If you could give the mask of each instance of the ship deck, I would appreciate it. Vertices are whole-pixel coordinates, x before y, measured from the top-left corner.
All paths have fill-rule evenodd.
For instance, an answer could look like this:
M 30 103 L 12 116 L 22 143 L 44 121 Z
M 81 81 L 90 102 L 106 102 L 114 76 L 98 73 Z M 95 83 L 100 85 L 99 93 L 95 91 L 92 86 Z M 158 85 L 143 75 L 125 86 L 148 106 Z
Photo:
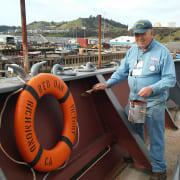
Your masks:
M 104 82 L 115 71 L 117 67 L 113 68 L 99 69 L 94 72 L 77 72 L 77 76 L 59 76 L 69 87 L 75 100 L 78 112 L 78 121 L 80 129 L 80 138 L 78 146 L 73 152 L 68 165 L 63 171 L 51 172 L 47 179 L 69 179 L 78 176 L 78 179 L 82 179 L 88 180 L 93 178 L 99 180 L 99 179 L 112 180 L 148 180 L 151 174 L 150 171 L 151 167 L 148 152 L 148 138 L 145 144 L 133 129 L 129 125 L 123 109 L 127 103 L 129 91 L 127 81 L 123 81 L 116 86 L 109 88 L 104 91 L 93 93 L 87 97 L 82 97 L 81 93 L 92 87 L 96 82 Z M 56 122 L 52 123 L 55 119 L 63 120 L 62 113 L 60 112 L 55 100 L 48 96 L 38 102 L 38 110 L 35 119 L 37 130 L 38 136 L 45 147 L 52 147 L 58 138 L 56 135 L 61 134 L 56 126 Z M 174 117 L 179 113 L 180 115 L 180 109 L 178 105 L 175 112 L 171 109 L 166 110 L 166 129 L 165 133 L 166 139 L 166 155 L 168 180 L 170 180 L 174 173 L 180 151 L 180 143 L 179 139 L 180 133 L 180 116 Z M 8 152 L 18 159 L 22 160 L 19 154 L 14 141 L 13 118 L 14 112 L 18 95 L 17 93 L 8 103 L 2 119 L 1 136 L 2 144 Z M 15 176 L 19 179 L 26 175 L 26 179 L 32 179 L 32 175 L 28 168 L 21 167 L 14 164 L 0 151 L 0 157 L 3 158 L 0 164 L 0 169 L 3 172 L 4 176 L 11 180 Z M 0 94 L 2 99 L 1 104 L 1 112 L 4 103 L 3 103 L 9 93 L 15 91 L 24 85 L 16 76 L 11 78 L 3 79 L 0 80 L 1 85 Z M 134 163 L 127 163 L 123 162 L 123 157 L 128 152 L 133 157 Z M 169 94 L 178 102 L 180 102 L 179 97 L 174 95 L 179 93 L 179 87 L 176 92 L 175 90 Z M 37 179 L 41 179 L 45 175 L 42 173 L 36 173 Z M 49 133 L 41 134 L 42 131 L 47 132 Z M 178 62 L 175 67 L 179 66 Z
M 165 133 L 166 145 L 165 158 L 167 162 L 167 180 L 171 180 L 174 174 L 174 171 L 178 162 L 180 151 L 180 140 L 179 142 L 180 136 L 180 129 L 174 130 L 166 128 Z M 133 163 L 129 163 L 127 167 L 120 173 L 119 174 L 115 179 L 116 180 L 149 180 L 150 176 L 151 176 L 151 172 L 137 168 L 134 167 Z M 180 119 L 177 118 L 175 122 L 176 122 L 176 125 L 180 128 Z

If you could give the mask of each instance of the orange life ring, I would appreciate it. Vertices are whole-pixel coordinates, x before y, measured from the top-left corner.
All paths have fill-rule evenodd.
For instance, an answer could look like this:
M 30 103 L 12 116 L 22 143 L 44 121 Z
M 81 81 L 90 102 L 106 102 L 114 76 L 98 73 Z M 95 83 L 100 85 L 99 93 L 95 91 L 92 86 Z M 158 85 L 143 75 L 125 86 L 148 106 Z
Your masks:
M 22 157 L 30 166 L 39 171 L 45 172 L 54 170 L 61 166 L 67 159 L 70 154 L 75 140 L 77 127 L 77 114 L 75 104 L 72 96 L 68 88 L 64 82 L 55 75 L 42 73 L 34 77 L 26 83 L 25 87 L 20 94 L 17 101 L 15 112 L 15 120 L 14 124 L 15 128 L 15 137 L 18 149 Z M 38 100 L 45 94 L 50 94 L 54 96 L 60 103 L 63 112 L 64 120 L 64 125 L 61 139 L 56 145 L 56 146 L 49 150 L 43 149 L 38 140 L 35 133 L 34 124 L 34 120 L 35 112 Z M 51 162 L 47 166 L 47 161 Z

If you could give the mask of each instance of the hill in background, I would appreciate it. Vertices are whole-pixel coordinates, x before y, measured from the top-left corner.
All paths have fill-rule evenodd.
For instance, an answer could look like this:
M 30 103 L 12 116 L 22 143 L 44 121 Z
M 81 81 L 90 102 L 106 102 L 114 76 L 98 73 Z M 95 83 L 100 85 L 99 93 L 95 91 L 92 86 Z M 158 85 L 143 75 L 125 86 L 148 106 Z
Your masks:
M 99 23 L 98 16 L 94 17 L 95 16 L 89 16 L 89 18 L 78 18 L 77 20 L 69 21 L 58 22 L 50 21 L 52 22 L 40 21 L 36 21 L 31 23 L 27 25 L 27 29 L 30 30 L 38 30 L 43 36 L 60 37 L 72 37 L 76 38 L 79 37 L 83 37 L 90 38 L 88 37 L 98 38 L 98 29 Z M 101 24 L 102 38 L 109 39 L 111 39 L 120 36 L 133 36 L 132 30 L 128 31 L 128 26 L 112 20 L 102 18 L 101 20 Z M 180 28 L 154 28 L 154 35 L 157 40 L 164 43 L 171 41 L 180 41 Z M 13 34 L 14 30 L 16 29 L 21 30 L 21 27 L 9 26 L 0 26 L 0 32 L 4 32 L 5 34 L 8 30 L 9 31 Z M 20 35 L 20 33 L 18 34 L 16 30 L 16 35 Z M 57 32 L 53 33 L 53 30 Z M 30 35 L 32 34 L 27 34 Z
M 34 30 L 35 29 L 58 30 L 62 30 L 63 33 L 55 34 L 53 36 L 73 37 L 77 37 L 75 36 L 81 37 L 85 37 L 83 36 L 90 37 L 97 37 L 98 35 L 98 29 L 99 23 L 98 16 L 94 17 L 93 16 L 89 16 L 89 18 L 77 18 L 79 19 L 73 21 L 55 22 L 43 22 L 45 21 L 38 22 L 34 22 L 28 25 L 28 29 Z M 117 36 L 118 36 L 119 32 L 123 31 L 126 32 L 128 28 L 128 26 L 112 20 L 102 18 L 101 21 L 102 28 L 102 32 L 105 37 L 113 38 Z M 50 34 L 46 33 L 46 36 L 52 36 L 52 34 Z M 69 31 L 64 31 L 67 30 Z
M 99 19 L 98 21 L 98 16 L 94 17 L 93 16 L 89 16 L 89 18 L 79 18 L 76 20 L 71 21 L 55 22 L 54 21 L 50 22 L 43 22 L 45 21 L 38 22 L 34 22 L 28 25 L 28 28 L 31 29 L 36 29 L 40 28 L 53 29 L 61 30 L 66 29 L 73 29 L 77 27 L 80 29 L 84 27 L 85 27 L 90 30 L 97 29 L 98 29 Z M 102 18 L 102 20 L 101 21 L 103 26 L 105 22 L 106 27 L 119 28 L 126 28 L 127 30 L 127 25 L 124 25 L 120 23 L 115 21 Z

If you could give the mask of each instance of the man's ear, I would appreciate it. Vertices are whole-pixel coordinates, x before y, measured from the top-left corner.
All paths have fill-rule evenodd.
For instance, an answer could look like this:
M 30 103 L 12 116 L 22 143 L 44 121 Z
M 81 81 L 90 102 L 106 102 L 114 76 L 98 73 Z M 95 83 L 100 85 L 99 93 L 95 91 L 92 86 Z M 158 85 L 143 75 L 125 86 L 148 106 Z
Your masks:
M 152 31 L 151 29 L 151 35 L 155 34 L 154 33 L 153 29 Z

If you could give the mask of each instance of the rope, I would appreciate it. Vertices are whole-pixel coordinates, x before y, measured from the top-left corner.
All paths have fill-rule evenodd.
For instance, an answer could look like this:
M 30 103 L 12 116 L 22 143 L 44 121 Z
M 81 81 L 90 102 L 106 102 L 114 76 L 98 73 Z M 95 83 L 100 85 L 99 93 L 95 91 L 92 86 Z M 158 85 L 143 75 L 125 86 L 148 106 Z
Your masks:
M 11 96 L 21 91 L 23 88 L 21 88 L 16 91 L 11 93 L 11 95 L 10 93 L 6 99 L 1 112 L 0 115 L 0 129 L 1 127 L 2 117 L 5 109 L 8 101 Z
M 79 143 L 80 132 L 79 128 L 79 124 L 77 122 L 77 141 L 73 147 L 73 149 L 77 148 L 77 147 Z M 60 170 L 66 167 L 68 164 L 70 157 L 71 156 L 69 156 L 65 163 L 60 167 L 55 170 Z M 43 180 L 46 180 L 50 173 L 51 172 L 47 172 L 43 178 Z
M 46 180 L 50 173 L 51 172 L 47 172 L 43 178 L 43 180 Z
M 24 80 L 19 76 L 16 77 L 24 84 L 27 82 Z
M 0 130 L 1 128 L 3 114 L 7 105 L 7 103 L 10 97 L 19 92 L 23 90 L 23 88 L 21 88 L 17 90 L 8 95 L 4 103 L 2 110 L 0 114 Z M 17 164 L 24 165 L 28 166 L 29 167 L 28 163 L 24 162 L 23 162 L 16 160 L 9 155 L 3 147 L 0 141 L 0 148 L 7 158 L 8 158 L 12 161 Z M 36 180 L 36 177 L 35 172 L 33 168 L 30 168 L 31 171 L 33 175 L 33 180 Z M 25 83 L 25 81 L 19 77 L 18 78 L 21 82 Z
M 8 101 L 10 97 L 19 92 L 23 90 L 23 88 L 18 89 L 17 91 L 13 92 L 9 95 L 8 96 L 6 99 L 1 112 L 0 115 L 0 127 L 1 129 L 2 118 L 4 111 L 6 107 Z M 29 167 L 28 163 L 24 162 L 18 161 L 11 157 L 5 150 L 1 144 L 1 141 L 0 143 L 0 148 L 2 151 L 7 157 L 8 158 L 12 161 L 17 164 L 25 165 Z M 79 124 L 77 122 L 77 140 L 74 146 L 73 145 L 73 149 L 77 148 L 77 147 L 79 143 L 80 132 L 79 128 Z M 57 170 L 60 170 L 66 167 L 68 164 L 70 156 L 69 157 L 66 161 L 61 167 L 57 168 Z M 33 180 L 36 180 L 36 177 L 35 172 L 33 168 L 30 168 L 31 171 L 33 175 Z M 46 173 L 42 180 L 46 180 L 50 173 L 51 172 Z M 21 82 L 25 84 L 26 83 L 21 77 L 17 76 L 17 77 Z
M 80 132 L 79 125 L 77 121 L 77 142 L 73 145 L 73 149 L 77 148 L 78 144 L 79 144 Z

